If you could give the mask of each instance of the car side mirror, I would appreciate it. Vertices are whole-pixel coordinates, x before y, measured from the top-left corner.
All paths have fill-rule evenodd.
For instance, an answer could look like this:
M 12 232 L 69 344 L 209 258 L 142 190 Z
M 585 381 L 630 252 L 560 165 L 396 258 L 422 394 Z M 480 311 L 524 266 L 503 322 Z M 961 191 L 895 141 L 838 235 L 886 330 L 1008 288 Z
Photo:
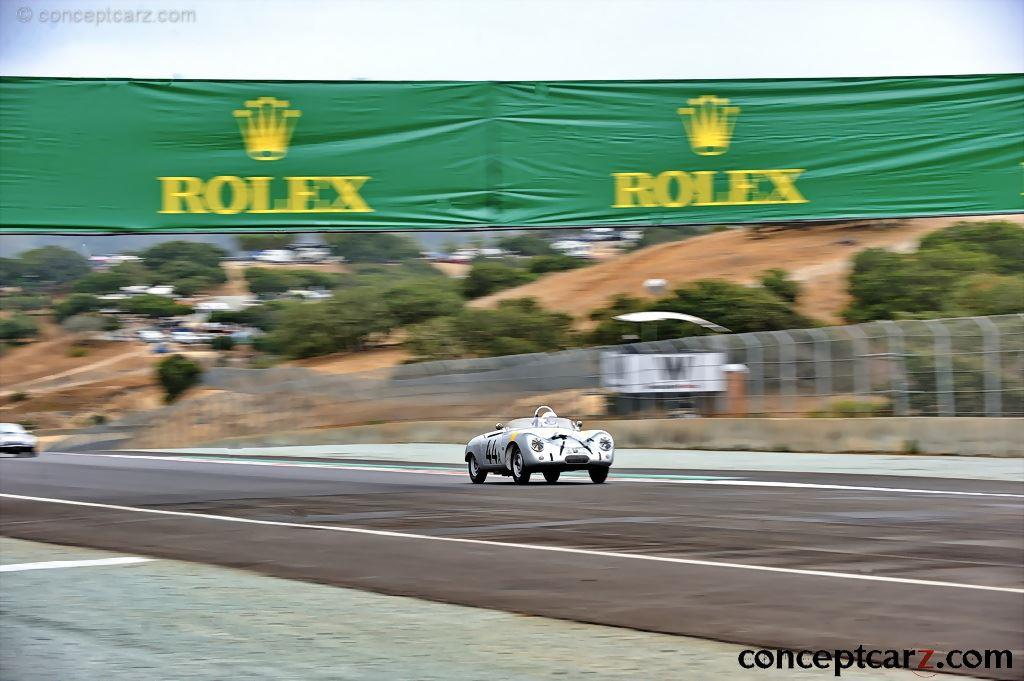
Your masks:
M 583 423 L 582 420 L 577 420 L 573 423 L 578 430 L 582 430 Z
M 499 422 L 495 424 L 495 430 L 499 430 L 503 429 L 503 424 Z

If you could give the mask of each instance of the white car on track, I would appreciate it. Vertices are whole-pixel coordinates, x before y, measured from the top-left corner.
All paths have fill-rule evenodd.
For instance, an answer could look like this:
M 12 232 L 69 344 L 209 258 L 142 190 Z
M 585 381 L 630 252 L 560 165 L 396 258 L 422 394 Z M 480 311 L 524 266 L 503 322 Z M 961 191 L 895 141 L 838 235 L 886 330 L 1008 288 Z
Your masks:
M 610 434 L 602 430 L 581 430 L 581 422 L 558 417 L 550 407 L 542 406 L 537 409 L 533 417 L 515 419 L 505 424 L 497 424 L 496 429 L 473 438 L 466 447 L 465 458 L 472 483 L 483 483 L 489 473 L 512 477 L 517 484 L 527 484 L 533 472 L 541 472 L 548 483 L 556 483 L 562 471 L 587 470 L 593 483 L 604 483 L 614 460 L 614 442 Z
M 31 456 L 36 456 L 37 438 L 20 425 L 12 423 L 0 423 L 0 456 L 4 457 Z

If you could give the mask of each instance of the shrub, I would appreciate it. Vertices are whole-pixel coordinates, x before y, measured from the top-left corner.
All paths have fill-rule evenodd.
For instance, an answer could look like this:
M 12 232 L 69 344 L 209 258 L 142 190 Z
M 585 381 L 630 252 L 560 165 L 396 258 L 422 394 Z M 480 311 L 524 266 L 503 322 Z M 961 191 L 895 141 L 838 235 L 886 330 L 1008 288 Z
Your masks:
M 166 403 L 172 402 L 188 389 L 201 381 L 202 369 L 199 364 L 179 354 L 175 354 L 161 360 L 157 366 L 157 378 L 164 390 Z
M 15 314 L 14 316 L 4 319 L 0 319 L 0 341 L 21 341 L 38 336 L 38 326 L 34 319 L 22 314 Z
M 562 271 L 574 269 L 584 266 L 588 263 L 582 259 L 564 255 L 543 255 L 531 258 L 528 267 L 530 272 L 538 275 L 558 271 Z
M 761 278 L 761 283 L 762 287 L 771 292 L 780 298 L 790 303 L 795 303 L 799 296 L 800 292 L 800 285 L 796 282 L 790 279 L 787 271 L 779 268 L 773 268 L 765 272 Z
M 212 349 L 220 351 L 229 351 L 233 349 L 235 345 L 234 339 L 228 335 L 215 336 L 211 342 Z
M 36 295 L 29 294 L 10 296 L 0 299 L 0 309 L 6 310 L 27 311 L 44 309 L 50 305 L 50 297 L 43 295 Z
M 613 317 L 628 312 L 653 310 L 693 314 L 725 327 L 736 333 L 778 330 L 813 326 L 815 322 L 795 311 L 790 303 L 762 288 L 752 288 L 721 280 L 700 280 L 677 289 L 674 294 L 651 302 L 643 301 L 626 296 L 615 298 L 611 307 L 593 312 L 590 317 L 599 322 L 591 336 L 591 341 L 599 344 L 620 343 L 624 335 L 637 333 L 638 328 L 636 324 L 614 320 Z M 687 322 L 665 321 L 644 324 L 644 333 L 661 339 L 710 334 L 709 330 Z
M 28 400 L 30 396 L 27 392 L 21 391 L 16 391 L 10 395 L 9 402 L 22 402 Z
M 119 302 L 119 307 L 127 312 L 153 318 L 158 318 L 179 316 L 191 313 L 193 309 L 186 305 L 180 304 L 171 299 L 163 296 L 148 294 L 134 296 Z
M 95 313 L 83 313 L 66 319 L 61 325 L 64 330 L 70 333 L 77 334 L 97 333 L 106 329 L 107 323 L 105 318 Z
M 1006 222 L 980 222 L 959 224 L 924 237 L 917 253 L 899 254 L 880 249 L 867 249 L 855 257 L 849 280 L 849 289 L 852 299 L 843 314 L 848 321 L 855 322 L 911 317 L 924 318 L 1024 311 L 1024 301 L 1021 297 L 1024 269 L 1024 229 Z
M 463 281 L 463 292 L 466 298 L 471 299 L 481 297 L 500 290 L 517 286 L 534 280 L 537 276 L 522 268 L 499 261 L 487 261 L 477 260 L 472 266 L 471 270 Z
M 61 322 L 70 317 L 84 313 L 96 311 L 104 307 L 103 301 L 94 295 L 86 293 L 73 293 L 63 300 L 57 303 L 53 307 L 53 313 L 56 320 Z
M 547 240 L 535 234 L 527 233 L 506 236 L 498 240 L 498 245 L 505 250 L 524 256 L 548 256 L 556 254 Z
M 469 356 L 484 357 L 560 350 L 571 346 L 575 339 L 572 330 L 572 318 L 565 314 L 549 312 L 541 308 L 533 298 L 501 301 L 496 309 L 464 309 L 456 315 L 438 318 L 410 328 L 406 346 L 419 359 L 442 359 Z
M 302 358 L 361 349 L 371 335 L 392 330 L 395 322 L 388 312 L 386 302 L 378 295 L 367 296 L 361 289 L 338 291 L 331 299 L 320 302 L 306 303 L 294 303 L 282 307 L 271 332 L 259 340 L 258 349 L 263 349 L 293 358 Z
M 86 356 L 89 354 L 89 350 L 82 346 L 76 345 L 69 347 L 66 353 L 67 356 L 73 358 L 78 358 Z

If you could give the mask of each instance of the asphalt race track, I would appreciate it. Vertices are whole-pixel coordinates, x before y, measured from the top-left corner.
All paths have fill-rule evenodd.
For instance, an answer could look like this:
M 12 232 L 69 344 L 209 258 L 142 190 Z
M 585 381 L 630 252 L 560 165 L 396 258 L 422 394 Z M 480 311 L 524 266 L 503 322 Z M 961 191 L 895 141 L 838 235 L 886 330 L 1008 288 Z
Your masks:
M 472 485 L 460 468 L 371 464 L 308 467 L 224 463 L 126 456 L 44 454 L 38 459 L 0 460 L 0 534 L 21 539 L 90 547 L 247 569 L 272 575 L 445 602 L 769 647 L 808 649 L 856 648 L 1011 649 L 1016 669 L 991 675 L 1019 679 L 1024 643 L 1024 486 L 1010 482 L 854 475 L 691 471 L 628 471 L 598 486 L 578 477 L 553 486 L 538 482 L 523 488 L 493 476 L 485 485 Z

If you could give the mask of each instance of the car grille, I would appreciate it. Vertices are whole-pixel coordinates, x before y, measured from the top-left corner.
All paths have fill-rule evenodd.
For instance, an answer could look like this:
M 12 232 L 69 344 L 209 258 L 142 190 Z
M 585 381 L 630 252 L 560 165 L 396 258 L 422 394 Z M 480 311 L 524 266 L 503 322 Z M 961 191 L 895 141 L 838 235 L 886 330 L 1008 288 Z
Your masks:
M 565 462 L 569 464 L 588 463 L 589 461 L 589 457 L 585 455 L 569 455 L 565 457 Z

